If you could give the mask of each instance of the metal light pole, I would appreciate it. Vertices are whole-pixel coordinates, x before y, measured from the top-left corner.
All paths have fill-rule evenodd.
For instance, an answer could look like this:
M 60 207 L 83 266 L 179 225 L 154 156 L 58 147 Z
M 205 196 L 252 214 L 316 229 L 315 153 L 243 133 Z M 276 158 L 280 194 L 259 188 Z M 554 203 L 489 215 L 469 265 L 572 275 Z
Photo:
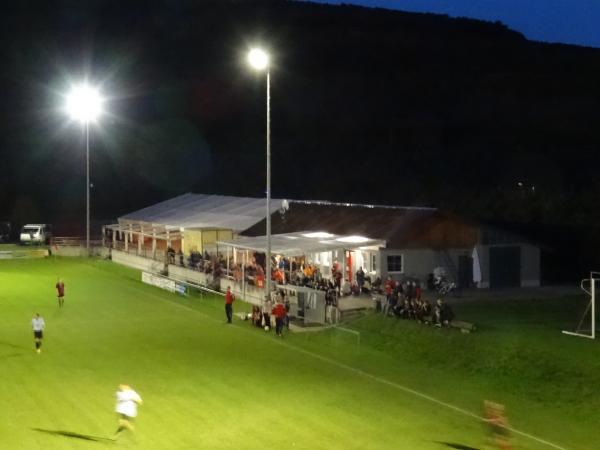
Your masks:
M 86 138 L 86 253 L 89 257 L 90 253 L 90 175 L 89 152 L 89 123 L 88 121 L 85 122 Z
M 266 210 L 266 224 L 267 246 L 267 250 L 266 257 L 267 261 L 266 266 L 266 275 L 267 279 L 266 283 L 267 295 L 270 300 L 271 290 L 271 215 L 270 211 L 271 195 L 271 133 L 270 129 L 271 125 L 270 116 L 270 71 L 267 70 L 267 96 L 266 139 L 266 161 L 266 177 L 267 181 L 266 194 L 267 201 Z
M 271 133 L 270 129 L 271 125 L 270 116 L 270 82 L 269 57 L 267 53 L 259 49 L 255 48 L 250 51 L 248 55 L 248 60 L 251 66 L 258 70 L 266 70 L 267 79 L 266 102 L 266 181 L 266 224 L 267 246 L 265 266 L 266 274 L 266 295 L 270 300 L 271 290 L 271 215 L 270 211 L 271 195 Z
M 74 86 L 67 97 L 66 106 L 66 111 L 72 120 L 80 121 L 85 127 L 86 151 L 86 252 L 89 257 L 90 254 L 90 172 L 89 149 L 89 128 L 90 122 L 94 122 L 102 112 L 102 104 L 103 100 L 97 90 L 84 83 L 78 86 Z

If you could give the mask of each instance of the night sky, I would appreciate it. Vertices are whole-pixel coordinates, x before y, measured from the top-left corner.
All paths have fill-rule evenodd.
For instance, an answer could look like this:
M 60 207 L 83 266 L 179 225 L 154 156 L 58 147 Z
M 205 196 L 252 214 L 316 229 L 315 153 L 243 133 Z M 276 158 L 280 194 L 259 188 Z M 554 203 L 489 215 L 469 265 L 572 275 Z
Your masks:
M 520 227 L 587 227 L 563 235 L 581 237 L 584 251 L 599 234 L 590 228 L 600 221 L 600 212 L 593 206 L 600 194 L 595 167 L 600 146 L 600 113 L 596 100 L 600 95 L 600 50 L 572 46 L 540 44 L 499 23 L 358 7 L 272 0 L 169 1 L 49 0 L 32 7 L 24 1 L 9 5 L 0 17 L 0 168 L 0 221 L 10 220 L 16 228 L 25 223 L 54 223 L 61 235 L 82 235 L 85 224 L 85 147 L 81 125 L 70 122 L 61 109 L 70 84 L 85 77 L 98 84 L 107 97 L 106 114 L 91 130 L 91 190 L 93 230 L 121 215 L 188 192 L 255 197 L 265 196 L 265 77 L 250 71 L 243 58 L 251 44 L 265 43 L 272 52 L 272 196 L 277 198 L 434 207 L 471 219 L 516 224 Z M 556 241 L 554 228 L 547 239 Z
M 548 42 L 566 43 L 585 46 L 600 47 L 600 2 L 593 0 L 317 0 L 323 3 L 338 4 L 342 3 L 385 8 L 416 12 L 447 14 L 453 17 L 468 17 L 491 21 L 499 20 L 511 28 L 521 32 L 530 39 Z

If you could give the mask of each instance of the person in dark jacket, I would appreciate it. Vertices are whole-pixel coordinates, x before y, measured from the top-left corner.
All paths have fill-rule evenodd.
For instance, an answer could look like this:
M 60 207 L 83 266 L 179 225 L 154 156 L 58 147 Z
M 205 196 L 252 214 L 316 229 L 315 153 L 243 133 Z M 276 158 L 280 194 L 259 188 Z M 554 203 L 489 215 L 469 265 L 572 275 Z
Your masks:
M 436 304 L 435 312 L 434 316 L 435 318 L 436 326 L 449 326 L 454 317 L 454 314 L 450 306 L 442 299 L 438 297 Z

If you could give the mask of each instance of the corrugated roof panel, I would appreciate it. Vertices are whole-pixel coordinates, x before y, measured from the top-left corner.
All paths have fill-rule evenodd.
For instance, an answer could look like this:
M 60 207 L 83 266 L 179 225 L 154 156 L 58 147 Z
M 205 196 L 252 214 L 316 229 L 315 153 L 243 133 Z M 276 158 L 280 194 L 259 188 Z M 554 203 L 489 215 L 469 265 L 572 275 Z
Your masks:
M 265 199 L 258 198 L 238 197 L 188 193 L 122 216 L 118 220 L 129 220 L 146 222 L 175 227 L 194 228 L 220 228 L 231 229 L 235 231 L 242 231 L 252 226 L 265 217 L 266 211 Z M 281 204 L 282 199 L 271 199 L 271 212 L 276 211 Z

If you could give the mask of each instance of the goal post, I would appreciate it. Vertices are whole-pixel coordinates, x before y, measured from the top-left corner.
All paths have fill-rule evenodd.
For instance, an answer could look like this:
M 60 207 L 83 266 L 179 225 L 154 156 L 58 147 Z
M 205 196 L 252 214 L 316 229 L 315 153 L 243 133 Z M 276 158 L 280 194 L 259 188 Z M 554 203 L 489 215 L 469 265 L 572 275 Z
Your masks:
M 327 328 L 330 338 L 330 342 L 333 346 L 338 347 L 342 347 L 348 350 L 353 349 L 357 351 L 360 350 L 361 342 L 361 334 L 359 331 L 351 329 L 337 325 L 334 325 Z
M 587 338 L 591 339 L 595 339 L 596 335 L 596 293 L 598 290 L 597 282 L 600 281 L 600 271 L 590 271 L 590 277 L 582 280 L 580 286 L 583 291 L 587 293 L 590 297 L 582 316 L 575 330 L 571 331 L 563 330 L 563 334 Z M 589 322 L 589 328 L 587 325 Z

